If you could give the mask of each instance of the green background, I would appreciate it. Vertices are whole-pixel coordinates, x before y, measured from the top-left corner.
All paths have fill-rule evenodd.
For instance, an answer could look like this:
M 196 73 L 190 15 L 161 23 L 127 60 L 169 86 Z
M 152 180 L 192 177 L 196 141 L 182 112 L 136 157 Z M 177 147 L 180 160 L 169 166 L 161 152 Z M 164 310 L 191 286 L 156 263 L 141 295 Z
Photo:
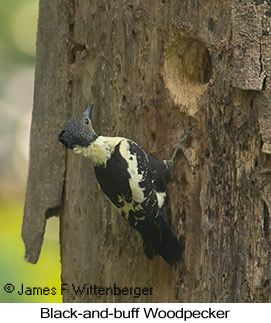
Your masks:
M 38 13 L 38 0 L 0 0 L 0 7 L 0 302 L 61 302 L 60 287 L 60 255 L 58 238 L 59 226 L 57 218 L 53 218 L 48 221 L 45 239 L 40 259 L 37 264 L 33 265 L 24 261 L 24 246 L 21 237 L 21 228 L 23 213 L 23 209 L 28 163 L 28 152 L 30 125 L 33 96 L 33 92 L 35 57 L 35 49 Z M 21 285 L 32 287 L 57 287 L 57 295 L 24 295 L 20 296 L 17 292 Z M 4 286 L 8 283 L 12 283 L 16 287 L 13 293 L 5 293 Z

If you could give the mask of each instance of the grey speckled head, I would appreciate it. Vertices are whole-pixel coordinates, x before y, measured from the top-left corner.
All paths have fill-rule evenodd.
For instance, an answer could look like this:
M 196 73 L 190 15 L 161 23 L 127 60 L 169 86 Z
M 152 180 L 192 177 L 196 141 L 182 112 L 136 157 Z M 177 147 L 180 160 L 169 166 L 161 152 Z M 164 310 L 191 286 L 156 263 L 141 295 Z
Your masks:
M 95 132 L 92 126 L 91 117 L 92 112 L 93 108 L 93 105 L 88 107 L 86 111 L 80 116 L 76 116 L 71 119 L 65 124 L 64 129 L 58 136 L 58 140 L 62 143 L 68 148 L 72 149 L 77 146 L 82 147 L 87 147 L 98 137 Z

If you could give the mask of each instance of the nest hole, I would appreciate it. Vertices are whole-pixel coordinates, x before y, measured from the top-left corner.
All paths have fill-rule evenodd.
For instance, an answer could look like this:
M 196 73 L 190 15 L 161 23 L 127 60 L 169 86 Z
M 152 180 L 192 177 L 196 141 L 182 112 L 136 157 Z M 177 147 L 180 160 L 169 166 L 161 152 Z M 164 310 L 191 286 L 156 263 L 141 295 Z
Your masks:
M 207 88 L 207 85 L 212 76 L 212 61 L 209 51 L 203 42 L 191 35 L 184 33 L 179 33 L 170 39 L 165 49 L 164 62 L 164 78 L 166 86 L 169 90 L 176 104 L 187 106 L 191 110 L 189 114 L 192 115 L 196 112 L 198 99 L 204 92 Z

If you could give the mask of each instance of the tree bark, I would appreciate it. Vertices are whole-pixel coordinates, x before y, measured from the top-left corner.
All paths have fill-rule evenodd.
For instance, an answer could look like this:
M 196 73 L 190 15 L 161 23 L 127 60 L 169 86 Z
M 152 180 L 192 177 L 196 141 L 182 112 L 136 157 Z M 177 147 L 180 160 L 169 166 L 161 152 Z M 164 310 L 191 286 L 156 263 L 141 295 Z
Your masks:
M 185 242 L 184 262 L 173 269 L 160 256 L 151 261 L 144 257 L 141 238 L 114 210 L 99 188 L 90 161 L 69 152 L 65 156 L 63 147 L 50 139 L 52 157 L 56 151 L 61 151 L 58 178 L 51 182 L 51 186 L 61 183 L 63 189 L 61 207 L 57 205 L 56 211 L 60 211 L 60 229 L 62 282 L 82 286 L 86 283 L 103 287 L 152 287 L 152 295 L 137 297 L 125 295 L 114 296 L 76 295 L 70 287 L 64 294 L 64 302 L 267 302 L 271 300 L 270 276 L 271 148 L 271 116 L 269 105 L 271 98 L 271 35 L 271 10 L 268 1 L 228 0 L 218 2 L 213 0 L 109 1 L 102 0 L 82 1 L 70 0 L 50 2 L 41 0 L 38 46 L 38 60 L 43 56 L 45 43 L 51 47 L 59 41 L 65 39 L 62 56 L 52 50 L 48 59 L 53 64 L 37 66 L 37 73 L 43 74 L 43 80 L 36 81 L 36 95 L 45 95 L 39 91 L 45 79 L 49 83 L 54 77 L 54 69 L 65 60 L 61 67 L 65 71 L 58 83 L 66 85 L 66 98 L 59 97 L 56 106 L 50 106 L 46 100 L 45 108 L 66 113 L 57 113 L 56 120 L 51 120 L 57 134 L 69 116 L 80 114 L 88 104 L 94 103 L 94 126 L 98 134 L 131 138 L 154 156 L 161 159 L 169 158 L 179 137 L 192 125 L 197 125 L 187 143 L 187 149 L 195 167 L 191 168 L 184 157 L 179 153 L 169 187 L 173 231 Z M 60 90 L 49 87 L 47 97 L 53 97 Z M 29 174 L 39 174 L 42 170 L 32 164 Z M 44 24 L 48 24 L 53 32 L 43 35 Z M 48 12 L 59 17 L 59 21 L 48 17 Z M 41 117 L 37 114 L 33 122 L 42 123 Z M 27 197 L 31 203 L 32 194 L 28 190 Z M 36 139 L 33 134 L 36 130 L 32 128 L 32 144 Z M 31 218 L 30 211 L 26 211 L 25 218 Z M 38 111 L 37 100 L 33 111 Z M 52 202 L 47 208 L 55 208 Z

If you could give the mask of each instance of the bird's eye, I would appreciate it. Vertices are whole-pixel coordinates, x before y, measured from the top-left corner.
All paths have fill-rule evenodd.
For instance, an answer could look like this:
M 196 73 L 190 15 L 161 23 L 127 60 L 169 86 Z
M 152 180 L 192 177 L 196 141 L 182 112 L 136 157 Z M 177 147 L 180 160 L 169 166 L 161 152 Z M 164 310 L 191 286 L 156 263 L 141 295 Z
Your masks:
M 87 117 L 85 120 L 85 124 L 89 124 L 89 119 Z

